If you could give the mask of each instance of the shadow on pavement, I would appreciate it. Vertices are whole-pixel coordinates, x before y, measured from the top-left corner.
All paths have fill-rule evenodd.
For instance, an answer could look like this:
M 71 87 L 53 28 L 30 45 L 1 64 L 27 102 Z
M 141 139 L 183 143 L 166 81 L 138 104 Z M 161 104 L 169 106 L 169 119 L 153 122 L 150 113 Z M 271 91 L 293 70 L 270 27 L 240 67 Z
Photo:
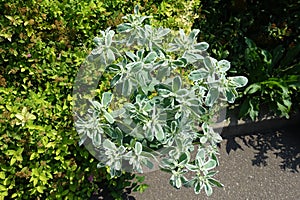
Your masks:
M 229 155 L 231 151 L 235 151 L 239 149 L 243 150 L 242 146 L 235 140 L 238 138 L 243 141 L 244 145 L 254 150 L 254 157 L 252 160 L 252 165 L 259 166 L 264 166 L 268 165 L 268 153 L 273 153 L 276 157 L 280 157 L 282 160 L 280 167 L 284 170 L 288 170 L 291 172 L 299 172 L 300 166 L 300 135 L 295 126 L 275 131 L 270 131 L 262 133 L 257 133 L 249 135 L 241 136 L 222 136 L 226 141 L 226 151 Z

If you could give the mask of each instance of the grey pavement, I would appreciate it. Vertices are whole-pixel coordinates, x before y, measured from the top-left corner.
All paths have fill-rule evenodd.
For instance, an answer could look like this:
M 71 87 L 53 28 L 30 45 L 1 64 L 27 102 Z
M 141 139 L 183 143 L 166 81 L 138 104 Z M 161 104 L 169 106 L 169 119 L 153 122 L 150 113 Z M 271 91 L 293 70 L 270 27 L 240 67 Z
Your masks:
M 192 188 L 184 188 L 177 190 L 170 186 L 169 181 L 170 175 L 164 172 L 158 171 L 145 174 L 146 178 L 144 183 L 148 183 L 150 187 L 142 194 L 136 192 L 131 194 L 136 200 L 211 200 L 209 199 L 219 200 L 300 200 L 300 132 L 297 128 L 300 126 L 295 126 L 291 127 L 283 128 L 268 131 L 263 133 L 257 132 L 242 136 L 226 136 L 220 146 L 220 154 L 219 156 L 220 166 L 216 169 L 220 172 L 215 176 L 220 182 L 224 184 L 224 188 L 214 188 L 213 194 L 208 198 L 203 191 L 198 195 L 195 195 Z

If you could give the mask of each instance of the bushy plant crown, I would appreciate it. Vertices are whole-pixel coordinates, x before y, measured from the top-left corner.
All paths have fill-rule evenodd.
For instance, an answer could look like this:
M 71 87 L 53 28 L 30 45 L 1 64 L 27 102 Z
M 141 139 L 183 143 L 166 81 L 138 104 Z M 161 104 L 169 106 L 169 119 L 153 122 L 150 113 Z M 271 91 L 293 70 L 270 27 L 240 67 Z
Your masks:
M 182 30 L 173 33 L 170 29 L 160 27 L 156 28 L 146 23 L 149 16 L 140 16 L 137 5 L 133 14 L 124 17 L 125 23 L 118 25 L 116 32 L 109 28 L 101 32 L 101 36 L 94 39 L 96 46 L 88 57 L 77 77 L 74 88 L 74 101 L 75 125 L 80 137 L 80 145 L 84 144 L 89 151 L 99 160 L 99 167 L 109 166 L 111 175 L 116 176 L 120 175 L 123 169 L 141 173 L 158 168 L 171 173 L 170 184 L 176 188 L 187 187 L 193 187 L 197 195 L 203 188 L 208 196 L 212 194 L 212 186 L 223 186 L 212 177 L 216 174 L 214 169 L 218 164 L 217 151 L 217 144 L 223 139 L 212 127 L 213 119 L 218 113 L 220 106 L 228 102 L 232 104 L 237 96 L 236 88 L 245 86 L 248 79 L 242 76 L 226 77 L 226 73 L 230 67 L 230 62 L 226 60 L 217 60 L 209 56 L 206 52 L 209 46 L 206 42 L 197 42 L 197 36 L 200 30 L 192 30 L 188 35 Z M 101 97 L 98 101 L 95 97 L 100 76 L 110 78 L 110 91 L 100 91 Z M 188 177 L 187 172 L 192 172 L 193 176 Z

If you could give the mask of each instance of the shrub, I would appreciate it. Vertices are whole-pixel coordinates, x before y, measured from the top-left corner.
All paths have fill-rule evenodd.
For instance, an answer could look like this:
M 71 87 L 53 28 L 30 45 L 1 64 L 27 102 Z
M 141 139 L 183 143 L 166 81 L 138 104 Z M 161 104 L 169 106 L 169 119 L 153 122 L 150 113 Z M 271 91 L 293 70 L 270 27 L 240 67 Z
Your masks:
M 74 110 L 76 114 L 76 127 L 81 139 L 80 144 L 85 144 L 91 154 L 99 160 L 99 167 L 109 166 L 111 175 L 116 177 L 126 170 L 142 173 L 145 168 L 153 169 L 153 162 L 158 161 L 161 169 L 171 173 L 170 184 L 176 188 L 187 187 L 193 187 L 197 195 L 203 188 L 208 196 L 212 194 L 212 186 L 223 186 L 212 177 L 217 173 L 213 169 L 218 165 L 217 152 L 217 145 L 222 139 L 220 135 L 214 131 L 211 125 L 220 105 L 225 102 L 233 103 L 237 95 L 236 88 L 245 86 L 248 79 L 242 76 L 226 77 L 226 73 L 230 68 L 230 63 L 225 60 L 218 61 L 205 53 L 209 45 L 205 42 L 196 42 L 199 30 L 192 30 L 187 36 L 181 28 L 178 34 L 167 28 L 156 28 L 144 23 L 149 17 L 140 15 L 136 5 L 134 14 L 125 16 L 126 22 L 117 26 L 117 33 L 109 28 L 101 32 L 101 36 L 94 39 L 96 46 L 88 57 L 77 77 L 74 88 Z M 109 87 L 102 91 L 103 80 L 98 87 L 98 82 L 103 77 L 109 80 Z M 187 179 L 186 172 L 193 172 L 193 177 Z M 195 159 L 190 155 L 197 148 Z
M 57 1 L 1 1 L 0 7 L 3 13 L 0 18 L 1 23 L 0 41 L 1 45 L 0 74 L 1 83 L 0 94 L 0 117 L 1 123 L 0 130 L 1 134 L 0 139 L 1 152 L 0 157 L 1 168 L 0 179 L 0 199 L 8 198 L 23 199 L 87 199 L 97 188 L 86 179 L 93 174 L 95 182 L 106 183 L 112 191 L 126 183 L 123 178 L 133 178 L 126 174 L 119 179 L 111 179 L 106 168 L 97 169 L 93 159 L 85 149 L 79 148 L 77 144 L 78 138 L 77 134 L 73 127 L 71 108 L 71 95 L 72 84 L 78 67 L 85 58 L 89 44 L 89 38 L 96 34 L 95 29 L 107 26 L 101 20 L 105 21 L 105 10 L 102 3 L 88 3 L 80 1 L 73 1 L 73 4 Z

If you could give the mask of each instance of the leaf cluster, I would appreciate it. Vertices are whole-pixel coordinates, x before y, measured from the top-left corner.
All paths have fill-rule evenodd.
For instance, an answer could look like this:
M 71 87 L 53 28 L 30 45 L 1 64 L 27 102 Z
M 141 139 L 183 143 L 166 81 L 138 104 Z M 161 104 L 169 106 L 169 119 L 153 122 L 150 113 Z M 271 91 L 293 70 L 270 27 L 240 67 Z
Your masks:
M 230 68 L 230 62 L 223 60 L 218 61 L 205 53 L 209 46 L 206 42 L 197 42 L 197 36 L 200 30 L 193 30 L 187 34 L 181 29 L 176 34 L 167 28 L 156 28 L 145 23 L 148 16 L 144 16 L 139 13 L 138 6 L 136 6 L 133 14 L 124 17 L 125 22 L 117 26 L 116 32 L 109 28 L 101 32 L 101 36 L 94 39 L 96 47 L 87 58 L 84 69 L 88 71 L 102 71 L 101 75 L 110 74 L 110 91 L 102 93 L 100 101 L 95 100 L 93 96 L 93 87 L 87 87 L 92 90 L 80 93 L 82 87 L 87 88 L 82 84 L 91 74 L 81 74 L 76 81 L 77 88 L 74 92 L 74 106 L 77 118 L 75 125 L 81 139 L 79 144 L 84 144 L 99 161 L 98 167 L 109 166 L 111 176 L 117 176 L 126 170 L 142 173 L 145 168 L 152 169 L 157 161 L 161 169 L 171 173 L 170 184 L 176 188 L 193 186 L 196 195 L 204 188 L 207 195 L 212 195 L 212 186 L 222 186 L 212 176 L 216 173 L 212 171 L 217 165 L 217 145 L 222 139 L 219 133 L 214 131 L 210 124 L 215 113 L 216 107 L 225 102 L 233 103 L 237 95 L 236 89 L 246 85 L 248 79 L 242 76 L 227 77 L 226 73 Z M 188 171 L 194 172 L 195 176 L 189 180 L 185 177 Z M 197 147 L 198 151 L 195 159 L 191 159 L 191 154 Z M 181 76 L 181 72 L 187 73 L 186 77 Z M 93 82 L 88 86 L 95 86 Z M 126 101 L 122 102 L 125 97 Z

